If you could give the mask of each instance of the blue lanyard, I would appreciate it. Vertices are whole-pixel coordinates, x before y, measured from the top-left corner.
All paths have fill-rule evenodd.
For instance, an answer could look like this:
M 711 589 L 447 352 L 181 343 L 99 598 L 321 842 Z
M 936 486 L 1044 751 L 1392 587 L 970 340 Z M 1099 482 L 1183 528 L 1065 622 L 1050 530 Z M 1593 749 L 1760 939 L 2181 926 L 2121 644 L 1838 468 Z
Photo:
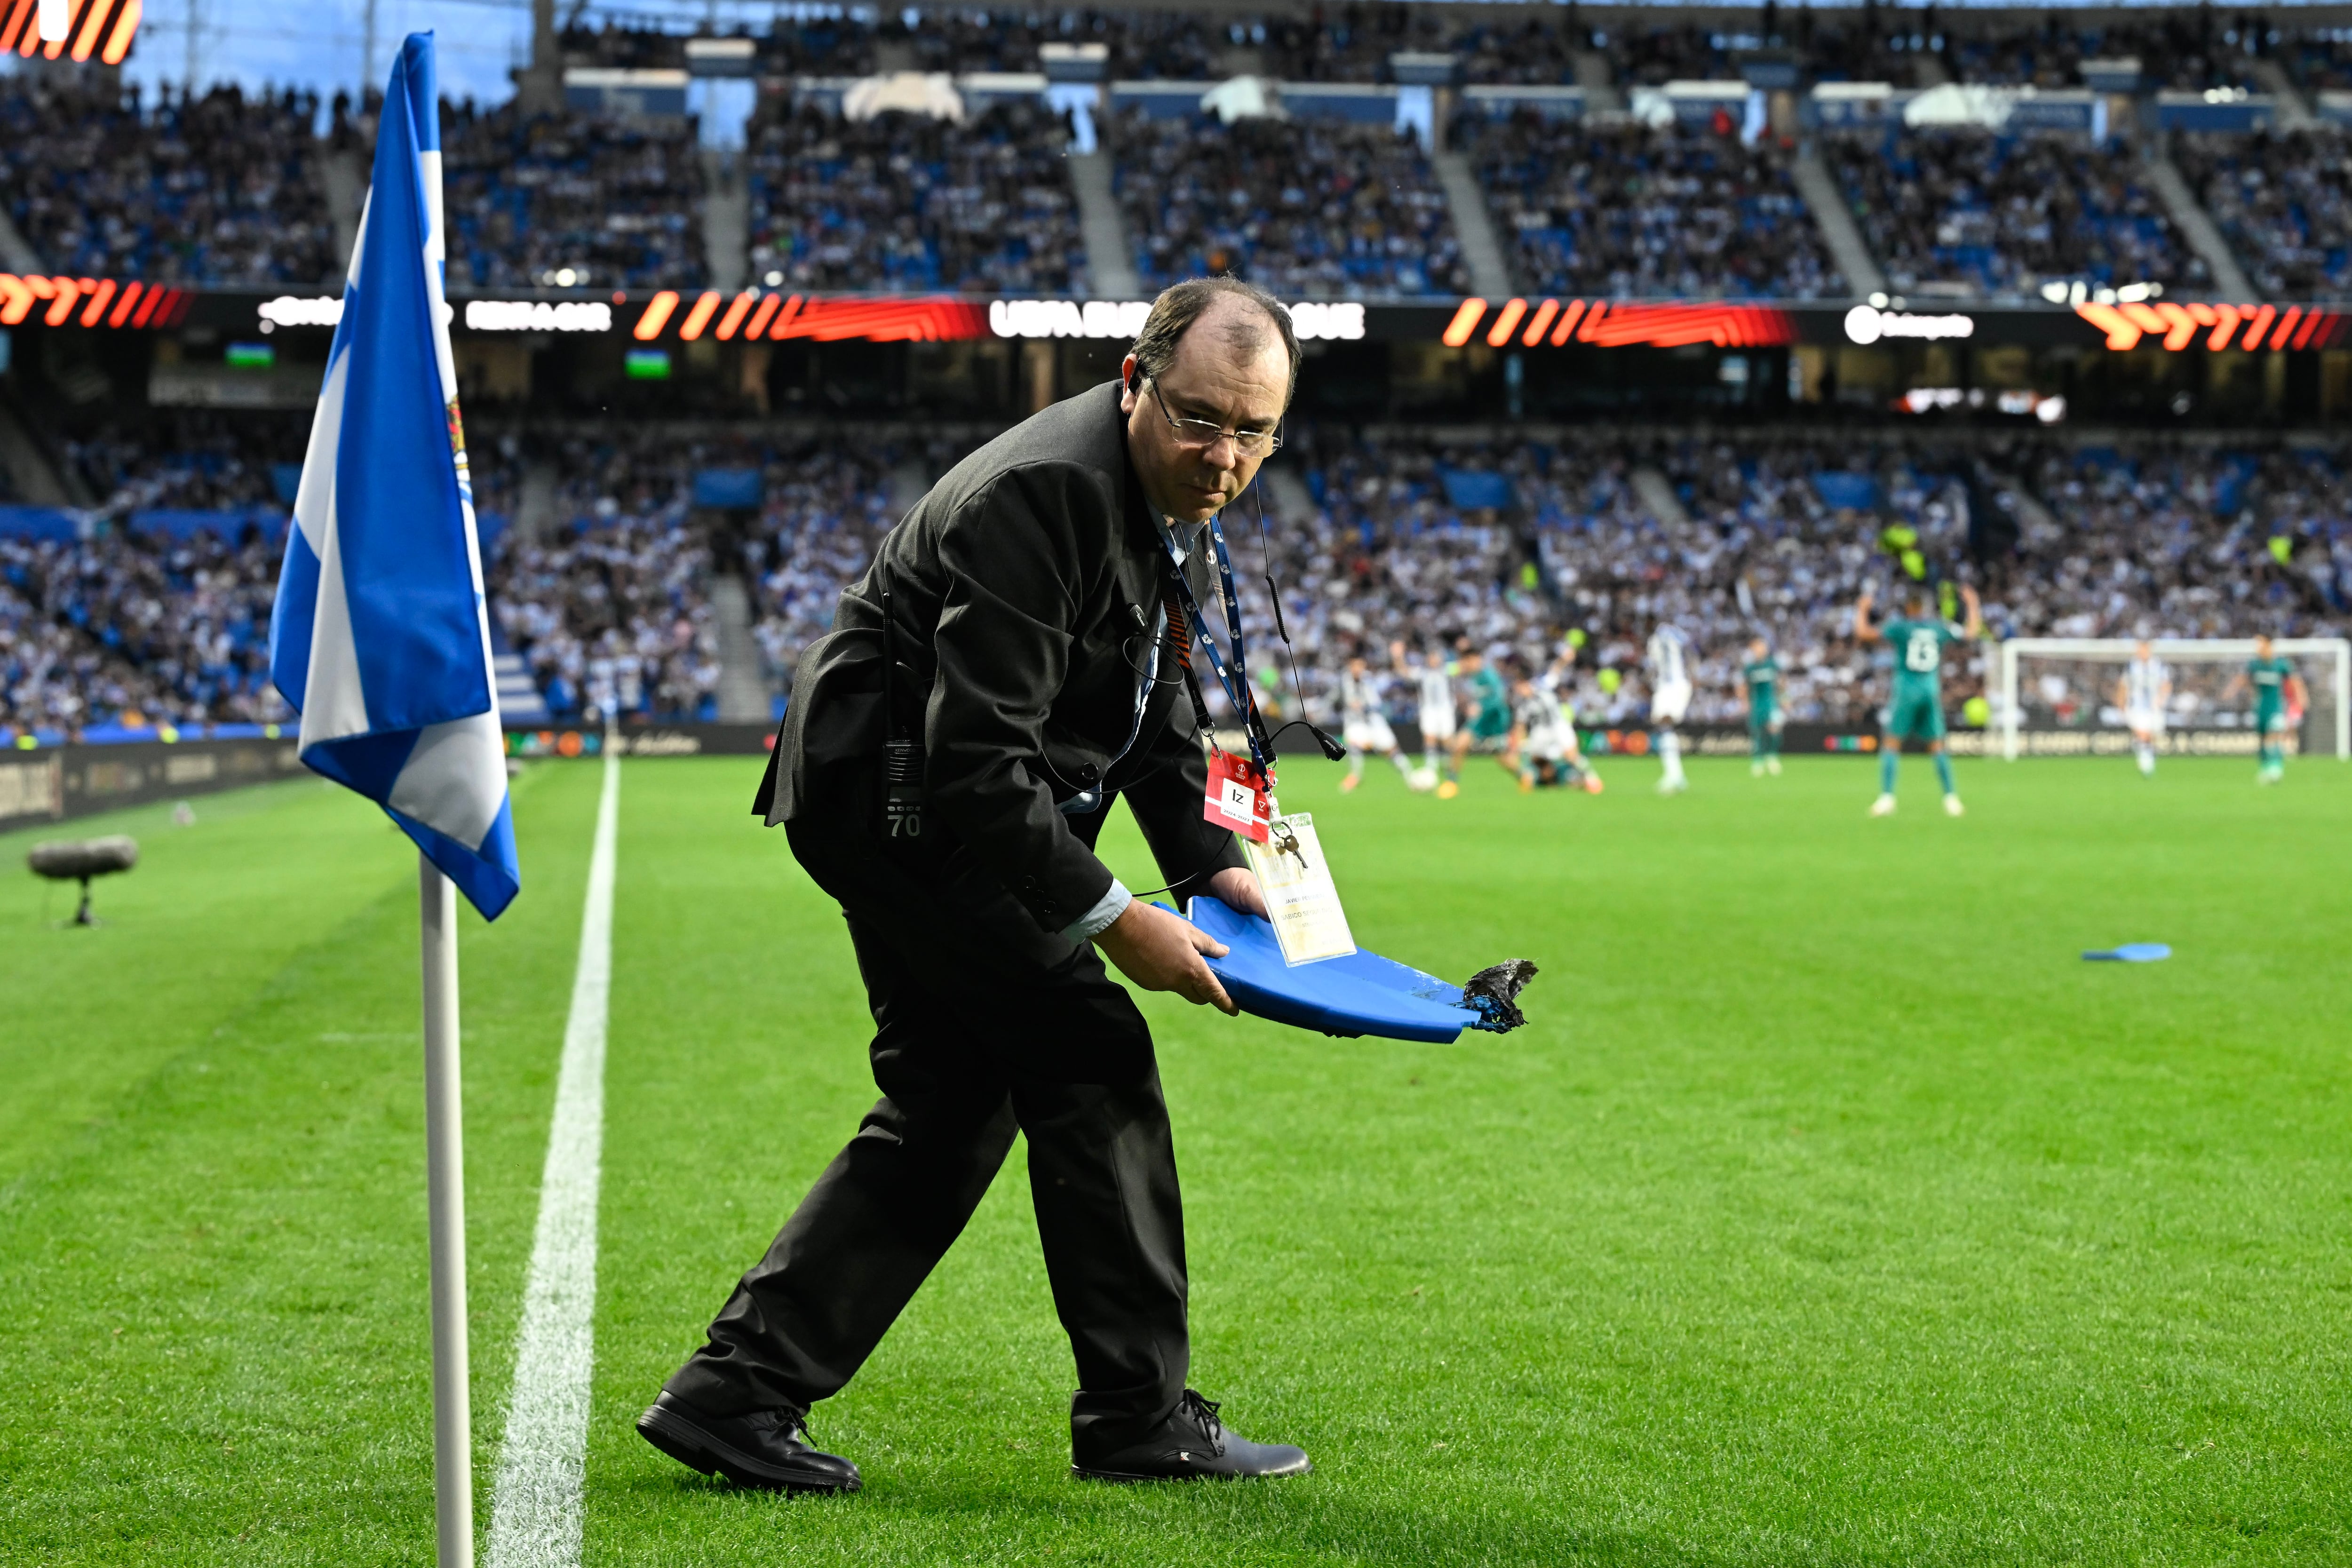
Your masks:
M 1199 642 L 1205 648 L 1214 674 L 1243 723 L 1253 760 L 1262 778 L 1272 782 L 1271 746 L 1246 677 L 1246 657 L 1230 557 L 1218 517 L 1213 516 L 1207 524 L 1219 573 L 1220 590 L 1234 651 L 1233 667 L 1230 670 L 1187 580 L 1171 532 L 1163 526 L 1162 537 L 1178 590 Z

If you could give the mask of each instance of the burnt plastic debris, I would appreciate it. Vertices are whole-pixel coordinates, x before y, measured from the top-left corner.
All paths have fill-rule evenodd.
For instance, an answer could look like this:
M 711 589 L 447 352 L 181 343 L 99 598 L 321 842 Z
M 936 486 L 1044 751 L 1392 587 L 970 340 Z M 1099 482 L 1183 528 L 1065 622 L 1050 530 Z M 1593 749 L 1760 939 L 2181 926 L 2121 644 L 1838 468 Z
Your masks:
M 1528 1020 L 1516 1004 L 1516 997 L 1539 971 L 1531 961 L 1515 958 L 1475 973 L 1463 987 L 1463 1003 L 1480 1016 L 1469 1027 L 1496 1033 L 1507 1032 L 1524 1025 Z

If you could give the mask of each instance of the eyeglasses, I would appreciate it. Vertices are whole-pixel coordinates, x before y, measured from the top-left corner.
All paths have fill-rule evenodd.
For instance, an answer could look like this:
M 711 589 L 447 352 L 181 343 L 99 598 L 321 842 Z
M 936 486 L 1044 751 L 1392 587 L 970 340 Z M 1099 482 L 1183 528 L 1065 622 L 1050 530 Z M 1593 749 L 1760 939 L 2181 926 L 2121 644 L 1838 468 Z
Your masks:
M 1225 428 L 1210 420 L 1176 417 L 1168 408 L 1153 377 L 1146 377 L 1147 384 L 1179 444 L 1188 447 L 1205 448 L 1230 437 L 1240 456 L 1255 458 L 1263 458 L 1281 447 L 1281 437 L 1277 432 Z

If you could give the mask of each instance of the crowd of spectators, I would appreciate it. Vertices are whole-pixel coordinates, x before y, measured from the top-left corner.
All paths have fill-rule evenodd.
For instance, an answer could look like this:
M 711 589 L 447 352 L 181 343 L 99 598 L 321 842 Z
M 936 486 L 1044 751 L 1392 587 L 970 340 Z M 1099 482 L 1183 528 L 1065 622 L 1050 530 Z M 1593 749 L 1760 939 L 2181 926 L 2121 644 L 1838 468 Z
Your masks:
M 100 515 L 118 521 L 149 510 L 229 511 L 279 506 L 290 501 L 290 484 L 304 457 L 311 423 L 308 413 L 154 409 L 135 426 L 108 425 L 83 437 L 68 437 L 60 443 L 68 468 Z
M 1825 136 L 1823 151 L 1873 248 L 1897 289 L 1936 289 L 1998 296 L 2031 296 L 2050 280 L 2079 280 L 2107 288 L 2148 281 L 2170 288 L 2208 283 L 2206 266 L 2179 236 L 2130 152 L 2066 132 L 2009 136 L 1956 128 L 1876 135 Z
M 2199 89 L 2248 84 L 2248 60 L 2276 52 L 2311 87 L 2343 85 L 2341 28 L 2283 33 L 2258 18 L 2183 10 L 2141 21 L 2078 23 L 2054 16 L 2032 26 L 1954 27 L 1952 17 L 1868 6 L 1847 16 L 1767 5 L 1754 31 L 1685 23 L 1612 27 L 1554 20 L 1458 22 L 1401 5 L 1346 5 L 1299 16 L 1132 11 L 940 11 L 816 17 L 780 25 L 755 38 L 763 74 L 853 76 L 895 68 L 945 72 L 1035 70 L 1044 43 L 1103 43 L 1113 79 L 1208 79 L 1245 71 L 1291 80 L 1385 80 L 1394 51 L 1452 51 L 1463 57 L 1466 79 L 1475 82 L 1573 82 L 1573 55 L 1588 51 L 1605 59 L 1618 85 L 1653 86 L 1676 79 L 1730 79 L 1745 57 L 1768 53 L 1794 62 L 1808 79 L 1883 80 L 1923 88 L 1946 79 L 2049 88 L 2080 87 L 2084 59 L 2137 57 L 2147 85 Z M 676 67 L 683 63 L 683 36 L 612 23 L 598 30 L 576 26 L 561 35 L 566 59 L 582 64 Z
M 536 539 L 509 535 L 486 566 L 488 600 L 509 647 L 523 657 L 551 712 L 562 718 L 609 715 L 684 719 L 713 717 L 719 670 L 718 636 L 709 598 L 709 542 L 701 530 L 688 527 L 692 454 L 656 433 L 615 433 L 560 440 L 543 454 L 559 477 L 554 516 Z
M 2343 298 L 2352 287 L 2352 180 L 2347 179 L 2347 134 L 2339 128 L 2324 125 L 2315 129 L 2231 134 L 2210 132 L 2185 133 L 2176 138 L 2175 161 L 2260 289 L 2268 296 L 2294 300 Z
M 527 115 L 514 103 L 486 110 L 468 103 L 443 106 L 443 161 L 452 280 L 478 287 L 696 287 L 709 277 L 698 210 L 703 193 L 701 168 L 690 129 L 574 113 Z
M 2026 521 L 2015 566 L 2001 578 L 2002 603 L 1987 606 L 1997 630 L 2063 637 L 2246 637 L 2261 630 L 2281 636 L 2340 637 L 2352 620 L 2352 492 L 2338 454 L 2280 447 L 2253 450 L 2179 447 L 2154 442 L 2068 448 L 2053 444 L 2032 455 L 2023 473 L 2048 516 Z
M 2310 92 L 2352 89 L 2352 28 L 2337 26 L 2305 29 L 2281 40 L 2274 51 L 2296 85 Z
M 278 577 L 279 545 L 270 531 L 252 527 L 233 541 L 203 530 L 182 536 L 108 527 L 89 539 L 70 542 L 0 537 L 0 731 L 75 732 L 101 728 L 274 722 L 289 716 L 268 677 L 268 626 Z
M 1793 721 L 1867 727 L 1885 695 L 1885 650 L 1853 642 L 1851 609 L 1865 585 L 1885 598 L 1907 578 L 1887 531 L 1895 529 L 1930 570 L 1979 583 L 1993 635 L 2102 637 L 2338 636 L 2352 623 L 2352 496 L 2337 457 L 2275 447 L 2253 452 L 2164 444 L 2077 447 L 2042 437 L 1988 447 L 1888 437 L 1867 444 L 1806 435 L 1647 436 L 1559 443 L 1394 432 L 1305 431 L 1290 450 L 1309 500 L 1276 508 L 1273 560 L 1311 715 L 1328 722 L 1344 660 L 1359 652 L 1381 669 L 1395 641 L 1415 649 L 1467 646 L 1535 671 L 1549 668 L 1577 633 L 1572 699 L 1585 723 L 1637 723 L 1647 696 L 1640 668 L 1643 641 L 1655 624 L 1672 621 L 1693 640 L 1696 721 L 1734 722 L 1743 716 L 1736 679 L 1748 637 L 1761 629 L 1788 671 L 1782 702 Z M 2015 546 L 1971 559 L 1971 512 L 1986 508 Z M 1273 621 L 1258 586 L 1244 584 L 1245 622 L 1259 648 L 1270 647 Z M 1292 703 L 1292 679 L 1269 656 L 1260 684 L 1274 706 Z M 1672 515 L 1649 503 L 1633 476 L 1653 468 L 1677 500 Z M 1953 702 L 1981 691 L 1982 673 L 1963 665 L 1947 684 Z M 1244 578 L 1260 575 L 1244 536 Z
M 772 692 L 786 691 L 805 645 L 828 631 L 841 591 L 862 576 L 878 545 L 899 515 L 889 477 L 900 456 L 893 449 L 850 450 L 826 445 L 772 452 L 767 458 L 763 507 L 741 551 L 752 591 L 753 633 L 761 650 L 763 676 Z M 960 453 L 943 446 L 934 449 L 929 471 L 943 471 Z
M 1037 105 L 997 105 L 961 126 L 898 111 L 858 122 L 808 108 L 778 115 L 757 130 L 750 153 L 751 271 L 772 285 L 799 289 L 1067 294 L 1086 288 L 1085 248 L 1064 156 L 1068 132 L 1063 119 Z
M 1209 116 L 1153 121 L 1136 111 L 1118 121 L 1117 189 L 1144 282 L 1153 289 L 1187 276 L 1229 271 L 1284 296 L 1315 298 L 1465 293 L 1470 284 L 1443 191 L 1417 139 L 1385 127 L 1246 118 L 1226 125 Z
M 1695 646 L 1697 721 L 1737 720 L 1736 670 L 1746 637 L 1761 628 L 1789 671 L 1783 704 L 1795 721 L 1865 726 L 1884 693 L 1884 652 L 1853 643 L 1850 610 L 1866 584 L 1885 595 L 1906 580 L 1892 532 L 1929 571 L 1979 584 L 1993 636 L 2337 637 L 2352 626 L 2352 490 L 2342 454 L 2265 443 L 1885 434 L 1864 440 L 1801 432 L 1454 433 L 1299 426 L 1266 489 L 1269 559 L 1247 524 L 1231 530 L 1255 680 L 1270 710 L 1328 722 L 1348 655 L 1467 646 L 1543 669 L 1573 641 L 1579 716 L 1598 726 L 1640 721 L 1642 642 L 1661 620 L 1679 626 Z M 763 685 L 776 696 L 902 510 L 965 446 L 688 440 L 642 433 L 490 439 L 475 458 L 479 488 L 501 495 L 534 462 L 557 476 L 555 506 L 528 541 L 509 531 L 487 553 L 492 614 L 560 716 L 712 717 L 721 669 L 713 574 L 741 576 Z M 174 533 L 103 521 L 75 542 L 0 538 L 0 726 L 20 730 L 278 721 L 287 717 L 265 674 L 280 533 L 260 526 Z M 694 510 L 694 474 L 711 467 L 761 470 L 759 510 L 723 518 Z M 1278 653 L 1265 582 L 1271 569 L 1297 664 Z M 1955 702 L 1980 689 L 1965 663 L 1949 691 Z
M 0 196 L 21 234 L 54 272 L 186 284 L 312 285 L 337 272 L 336 241 L 312 132 L 320 105 L 316 94 L 268 91 L 250 96 L 231 85 L 192 98 L 163 86 L 150 105 L 138 86 L 120 86 L 110 72 L 68 77 L 22 72 L 0 78 Z
M 2194 89 L 2255 85 L 2247 69 L 2250 59 L 2262 49 L 2255 27 L 2219 19 L 2209 8 L 2130 22 L 2108 20 L 2077 26 L 2051 14 L 2041 26 L 1995 33 L 1950 37 L 1945 55 L 1952 77 L 1972 83 L 2060 89 L 2084 86 L 2082 68 L 2084 60 L 2137 58 L 2143 87 Z
M 1681 126 L 1588 125 L 1521 113 L 1504 121 L 1457 120 L 1454 144 L 1467 147 L 1503 233 L 1515 237 L 1517 267 L 1527 288 L 1561 294 L 1815 298 L 1843 293 L 1845 285 L 1789 174 L 1789 154 L 1768 137 L 1746 146 L 1734 135 Z

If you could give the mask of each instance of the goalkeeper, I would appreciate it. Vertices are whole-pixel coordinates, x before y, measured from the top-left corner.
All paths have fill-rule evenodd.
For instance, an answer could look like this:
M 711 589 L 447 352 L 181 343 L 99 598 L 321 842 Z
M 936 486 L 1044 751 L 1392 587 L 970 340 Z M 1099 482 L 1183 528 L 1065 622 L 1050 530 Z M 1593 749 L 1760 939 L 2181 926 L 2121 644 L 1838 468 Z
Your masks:
M 1883 637 L 1895 652 L 1891 699 L 1885 713 L 1881 753 L 1881 793 L 1869 810 L 1874 817 L 1893 815 L 1902 740 L 1911 736 L 1924 740 L 1933 758 L 1943 790 L 1946 814 L 1956 817 L 1963 814 L 1944 742 L 1946 728 L 1940 696 L 1940 665 L 1946 645 L 1976 638 L 1982 627 L 1979 600 L 1972 586 L 1959 588 L 1968 612 L 1965 626 L 1933 615 L 1929 591 L 1922 584 L 1906 589 L 1906 614 L 1881 626 L 1872 623 L 1873 598 L 1866 589 L 1857 604 L 1853 616 L 1856 640 L 1865 645 Z

